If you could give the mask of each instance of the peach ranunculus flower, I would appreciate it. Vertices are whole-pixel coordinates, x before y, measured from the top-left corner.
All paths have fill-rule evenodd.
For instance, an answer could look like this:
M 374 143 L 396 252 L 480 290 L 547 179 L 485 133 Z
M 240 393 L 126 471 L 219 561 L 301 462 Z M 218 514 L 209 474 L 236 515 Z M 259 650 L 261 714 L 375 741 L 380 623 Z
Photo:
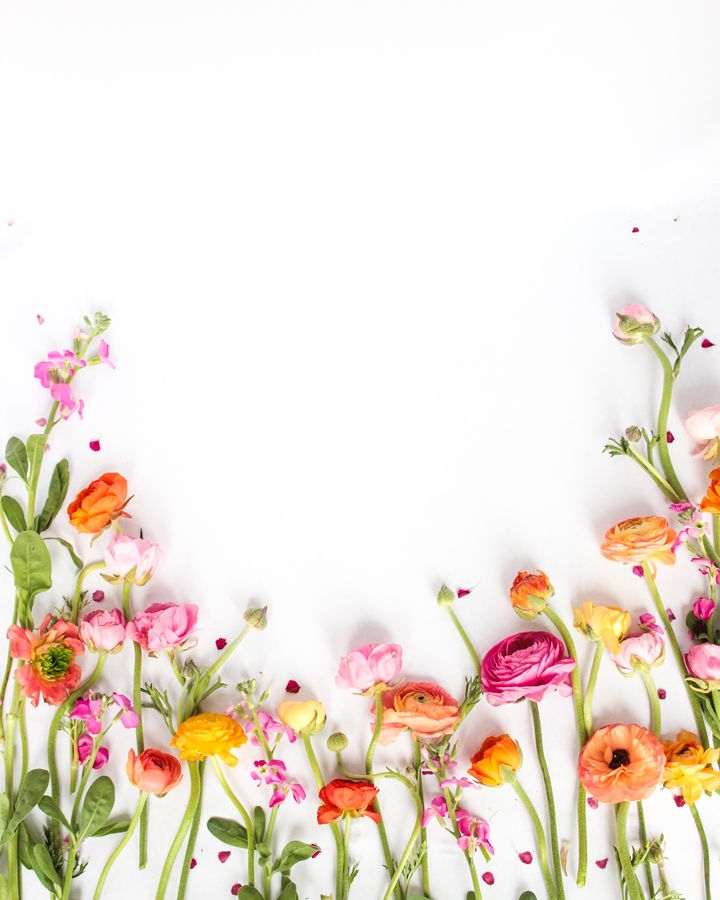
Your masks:
M 640 304 L 628 304 L 616 313 L 616 322 L 612 334 L 621 342 L 629 345 L 640 343 L 647 336 L 651 336 L 657 333 L 660 327 L 660 321 L 657 316 L 644 306 Z
M 676 537 L 676 533 L 665 518 L 658 516 L 629 518 L 608 529 L 601 544 L 601 553 L 608 559 L 627 564 L 636 565 L 655 561 L 669 565 L 675 565 L 675 555 L 672 547 Z
M 665 755 L 661 741 L 648 729 L 636 724 L 613 724 L 599 729 L 587 742 L 580 753 L 578 765 L 579 779 L 591 796 L 604 803 L 615 803 L 644 800 L 654 792 L 662 780 L 665 762 Z
M 596 605 L 589 601 L 585 601 L 579 606 L 574 608 L 574 627 L 590 640 L 596 642 L 602 642 L 611 653 L 617 653 L 620 648 L 620 643 L 629 633 L 632 623 L 630 613 L 614 606 Z
M 522 763 L 522 755 L 516 742 L 507 733 L 496 736 L 489 736 L 482 744 L 480 748 L 471 758 L 471 767 L 467 773 L 482 785 L 492 787 L 502 785 L 506 780 L 508 771 L 514 773 L 518 771 Z
M 14 625 L 10 626 L 7 633 L 10 644 L 10 656 L 14 659 L 25 660 L 26 664 L 15 669 L 15 677 L 23 692 L 30 700 L 33 706 L 38 706 L 40 695 L 48 705 L 58 705 L 65 701 L 70 694 L 80 683 L 81 671 L 75 660 L 85 649 L 77 626 L 61 619 L 53 622 L 52 616 L 47 613 L 37 632 Z
M 517 573 L 510 590 L 510 600 L 514 610 L 522 618 L 526 620 L 532 620 L 544 611 L 548 601 L 555 593 L 547 575 L 539 569 L 536 573 L 531 573 L 522 571 Z
M 141 791 L 162 797 L 179 784 L 182 778 L 182 770 L 179 761 L 173 756 L 155 748 L 148 748 L 138 755 L 131 747 L 128 753 L 126 772 L 131 783 Z
M 217 756 L 229 766 L 234 767 L 239 761 L 230 751 L 241 746 L 247 741 L 247 737 L 241 725 L 229 716 L 216 713 L 206 712 L 190 717 L 180 724 L 170 743 L 174 747 L 180 752 L 181 758 L 190 761 L 198 761 L 210 756 Z
M 681 730 L 674 741 L 663 741 L 666 762 L 663 777 L 663 785 L 669 789 L 679 790 L 685 802 L 692 805 L 705 793 L 712 793 L 720 788 L 720 771 L 713 767 L 720 757 L 720 749 L 705 749 L 695 734 Z
M 278 706 L 277 710 L 280 721 L 296 733 L 310 735 L 319 733 L 325 726 L 326 714 L 323 704 L 319 701 L 283 701 Z
M 696 457 L 701 457 L 706 460 L 717 461 L 720 457 L 720 404 L 706 408 L 689 412 L 684 424 L 686 431 L 697 442 L 692 454 Z
M 715 515 L 720 515 L 720 468 L 715 468 L 709 474 L 710 483 L 706 493 L 702 499 L 700 505 L 702 511 L 708 513 Z
M 405 684 L 382 695 L 383 707 L 383 719 L 379 741 L 384 745 L 392 744 L 403 731 L 410 731 L 414 738 L 421 741 L 432 741 L 454 732 L 459 720 L 459 703 L 436 683 L 417 682 Z
M 80 533 L 97 534 L 119 517 L 130 517 L 123 509 L 128 501 L 126 479 L 117 473 L 105 473 L 81 491 L 67 508 L 70 524 Z

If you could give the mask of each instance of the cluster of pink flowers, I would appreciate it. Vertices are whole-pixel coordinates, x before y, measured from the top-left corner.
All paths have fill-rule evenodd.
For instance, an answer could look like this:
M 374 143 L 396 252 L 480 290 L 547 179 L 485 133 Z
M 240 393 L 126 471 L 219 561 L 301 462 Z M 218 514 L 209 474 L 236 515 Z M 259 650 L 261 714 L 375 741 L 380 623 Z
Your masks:
M 121 693 L 114 692 L 110 695 L 94 693 L 89 693 L 78 699 L 69 714 L 69 718 L 82 724 L 83 729 L 77 740 L 78 761 L 82 766 L 92 759 L 93 769 L 101 769 L 110 759 L 109 749 L 98 742 L 109 729 L 115 720 L 119 720 L 126 729 L 133 729 L 139 724 L 139 718 L 129 698 Z M 103 716 L 114 705 L 118 710 L 110 724 L 103 731 Z
M 302 802 L 306 797 L 305 791 L 300 783 L 290 781 L 288 777 L 285 763 L 277 758 L 269 760 L 256 760 L 253 764 L 255 769 L 249 774 L 257 783 L 271 786 L 273 790 L 268 803 L 269 809 L 285 801 L 286 797 L 291 796 L 296 803 Z

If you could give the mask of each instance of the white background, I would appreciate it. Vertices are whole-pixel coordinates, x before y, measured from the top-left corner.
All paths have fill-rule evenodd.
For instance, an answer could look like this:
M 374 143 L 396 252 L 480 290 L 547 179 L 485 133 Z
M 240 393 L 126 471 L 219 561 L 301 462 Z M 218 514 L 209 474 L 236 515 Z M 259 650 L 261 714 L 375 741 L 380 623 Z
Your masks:
M 71 453 L 71 494 L 106 469 L 125 472 L 133 494 L 131 524 L 168 549 L 167 566 L 146 591 L 147 600 L 195 601 L 201 605 L 200 659 L 213 660 L 215 637 L 232 638 L 247 604 L 269 604 L 270 623 L 227 668 L 229 684 L 255 673 L 278 702 L 290 677 L 328 705 L 330 731 L 340 727 L 354 738 L 348 762 L 359 765 L 368 732 L 366 702 L 334 688 L 337 657 L 361 641 L 393 639 L 404 645 L 407 675 L 435 678 L 459 696 L 470 662 L 434 596 L 440 582 L 480 587 L 457 608 L 481 649 L 522 626 L 505 599 L 516 568 L 541 566 L 552 575 L 563 615 L 582 599 L 617 602 L 638 613 L 649 606 L 641 581 L 597 553 L 603 529 L 627 515 L 664 512 L 660 498 L 631 463 L 600 455 L 604 440 L 631 423 L 652 424 L 660 379 L 648 352 L 623 348 L 609 336 L 613 310 L 630 299 L 648 303 L 675 332 L 697 323 L 720 341 L 718 34 L 720 11 L 712 2 L 505 3 L 421 2 L 9 2 L 0 13 L 0 270 L 3 434 L 27 434 L 48 406 L 31 367 L 47 350 L 65 346 L 79 317 L 99 307 L 114 319 L 108 338 L 118 371 L 96 370 L 81 381 L 87 414 L 53 436 L 52 453 Z M 489 819 L 497 852 L 485 896 L 512 900 L 526 887 L 543 893 L 538 867 L 519 864 L 516 853 L 534 848 L 529 825 L 509 789 L 474 792 L 467 805 Z M 652 831 L 667 834 L 670 882 L 690 900 L 700 897 L 700 857 L 688 810 L 677 810 L 666 791 L 646 804 Z M 703 467 L 691 462 L 679 414 L 718 401 L 717 350 L 696 351 L 687 363 L 671 422 L 679 466 L 693 492 L 704 483 Z M 151 865 L 139 876 L 129 849 L 105 895 L 150 897 L 186 796 L 188 784 L 152 807 Z M 570 702 L 552 698 L 542 706 L 564 837 L 572 838 L 575 744 Z M 278 833 L 318 840 L 326 853 L 296 870 L 303 897 L 330 891 L 332 847 L 328 832 L 312 827 L 315 799 L 303 758 L 293 750 L 284 757 L 311 794 L 300 817 L 283 809 Z M 527 750 L 522 779 L 542 803 L 524 705 L 495 711 L 483 703 L 462 731 L 463 762 L 488 733 L 510 730 Z M 221 866 L 220 845 L 202 830 L 188 898 L 224 897 L 245 875 L 240 850 Z M 597 694 L 597 721 L 646 721 L 642 683 L 625 681 L 607 665 Z M 463 861 L 453 842 L 432 825 L 431 868 L 435 900 L 456 900 L 469 887 Z M 567 897 L 615 895 L 613 862 L 602 872 L 592 861 L 611 855 L 609 810 L 590 811 L 590 887 Z M 368 822 L 356 826 L 352 856 L 362 861 L 355 899 L 382 897 L 377 841 Z M 669 695 L 662 707 L 667 734 L 692 720 L 670 660 L 656 676 Z M 701 585 L 686 562 L 659 578 L 667 600 L 681 615 Z M 413 821 L 402 791 L 383 786 L 383 800 L 394 847 L 400 852 Z M 85 848 L 93 858 L 76 894 L 86 899 L 115 838 Z M 250 802 L 256 797 L 246 772 L 254 751 L 245 749 L 232 781 Z M 34 761 L 42 762 L 45 718 L 40 710 L 30 719 Z M 129 655 L 116 661 L 105 686 L 129 690 Z M 116 733 L 110 766 L 120 785 L 128 735 Z M 701 805 L 717 859 L 717 811 L 704 799 Z M 408 746 L 400 743 L 377 761 L 402 765 Z M 213 784 L 208 811 L 233 814 Z M 161 663 L 150 661 L 146 677 L 170 685 Z M 166 743 L 160 722 L 147 716 L 150 740 Z M 65 568 L 57 589 L 71 589 Z

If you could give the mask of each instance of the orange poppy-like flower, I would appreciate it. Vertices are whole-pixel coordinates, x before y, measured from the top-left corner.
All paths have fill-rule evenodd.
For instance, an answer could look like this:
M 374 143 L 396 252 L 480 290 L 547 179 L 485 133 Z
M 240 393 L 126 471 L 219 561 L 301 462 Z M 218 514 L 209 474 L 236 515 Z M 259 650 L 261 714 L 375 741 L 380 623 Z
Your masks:
M 665 518 L 658 516 L 628 518 L 607 530 L 600 548 L 602 555 L 611 560 L 634 565 L 655 561 L 674 566 L 675 556 L 672 547 L 676 534 Z
M 720 515 L 720 468 L 715 468 L 709 474 L 710 484 L 705 495 L 701 501 L 700 506 L 703 512 L 711 513 L 715 515 Z
M 485 739 L 477 753 L 471 758 L 471 767 L 468 771 L 469 775 L 483 785 L 492 787 L 502 785 L 506 779 L 506 769 L 515 772 L 520 768 L 522 761 L 522 756 L 519 748 L 515 741 L 507 734 L 496 736 L 490 736 Z
M 646 728 L 635 724 L 615 724 L 602 727 L 587 741 L 580 754 L 578 765 L 579 779 L 590 795 L 602 802 L 613 803 L 644 800 L 652 794 L 662 780 L 665 763 L 665 755 L 661 741 Z
M 663 742 L 666 762 L 663 777 L 663 785 L 668 788 L 680 791 L 686 803 L 693 804 L 701 797 L 704 792 L 710 793 L 720 789 L 720 772 L 712 766 L 720 757 L 720 749 L 706 749 L 692 732 L 682 731 L 677 734 L 676 740 Z
M 127 491 L 128 487 L 126 479 L 117 473 L 105 473 L 81 491 L 69 505 L 67 511 L 70 522 L 79 533 L 97 534 L 118 517 L 130 517 L 123 509 L 128 502 Z
M 378 794 L 378 789 L 368 781 L 356 781 L 344 779 L 335 779 L 327 784 L 320 790 L 319 795 L 322 805 L 318 808 L 317 815 L 318 824 L 327 824 L 335 821 L 340 818 L 359 818 L 365 816 L 379 824 L 381 816 L 371 808 Z
M 545 609 L 547 602 L 555 593 L 547 575 L 539 569 L 536 573 L 518 572 L 511 587 L 510 594 L 510 601 L 516 613 L 522 618 L 528 620 L 534 619 Z
M 453 732 L 459 720 L 459 703 L 438 685 L 433 683 L 415 683 L 411 682 L 383 694 L 383 721 L 379 740 L 384 745 L 392 744 L 403 731 L 409 730 L 416 739 L 425 740 L 435 740 Z
M 156 748 L 148 748 L 138 755 L 131 747 L 128 753 L 126 768 L 126 773 L 131 783 L 143 792 L 162 797 L 172 789 L 178 785 L 182 778 L 182 771 L 181 766 L 177 758 Z
M 46 614 L 37 632 L 14 625 L 10 626 L 7 633 L 10 643 L 10 656 L 14 659 L 25 660 L 26 664 L 15 669 L 15 677 L 23 692 L 30 700 L 33 706 L 38 706 L 40 695 L 48 705 L 58 705 L 65 701 L 70 693 L 79 685 L 82 671 L 74 659 L 84 652 L 85 648 L 77 626 L 61 619 L 53 621 L 51 614 Z

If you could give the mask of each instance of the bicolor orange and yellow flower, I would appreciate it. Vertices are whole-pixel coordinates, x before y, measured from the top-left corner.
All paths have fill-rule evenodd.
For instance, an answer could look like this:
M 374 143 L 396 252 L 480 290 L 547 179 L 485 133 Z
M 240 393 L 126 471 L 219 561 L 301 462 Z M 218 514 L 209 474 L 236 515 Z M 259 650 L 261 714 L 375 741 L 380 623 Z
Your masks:
M 608 529 L 601 544 L 601 552 L 606 558 L 626 564 L 637 565 L 647 562 L 652 563 L 658 562 L 669 565 L 675 565 L 675 555 L 672 548 L 676 537 L 676 533 L 665 518 L 657 516 L 627 518 Z
M 588 600 L 579 606 L 574 608 L 574 627 L 593 642 L 602 642 L 611 653 L 617 653 L 620 647 L 620 643 L 628 634 L 632 625 L 632 619 L 628 612 L 614 606 L 596 605 Z
M 674 741 L 663 741 L 666 762 L 663 777 L 663 785 L 668 788 L 679 791 L 687 804 L 694 804 L 705 792 L 712 793 L 720 788 L 720 771 L 713 767 L 720 757 L 720 749 L 710 749 L 703 747 L 695 734 L 681 730 Z

